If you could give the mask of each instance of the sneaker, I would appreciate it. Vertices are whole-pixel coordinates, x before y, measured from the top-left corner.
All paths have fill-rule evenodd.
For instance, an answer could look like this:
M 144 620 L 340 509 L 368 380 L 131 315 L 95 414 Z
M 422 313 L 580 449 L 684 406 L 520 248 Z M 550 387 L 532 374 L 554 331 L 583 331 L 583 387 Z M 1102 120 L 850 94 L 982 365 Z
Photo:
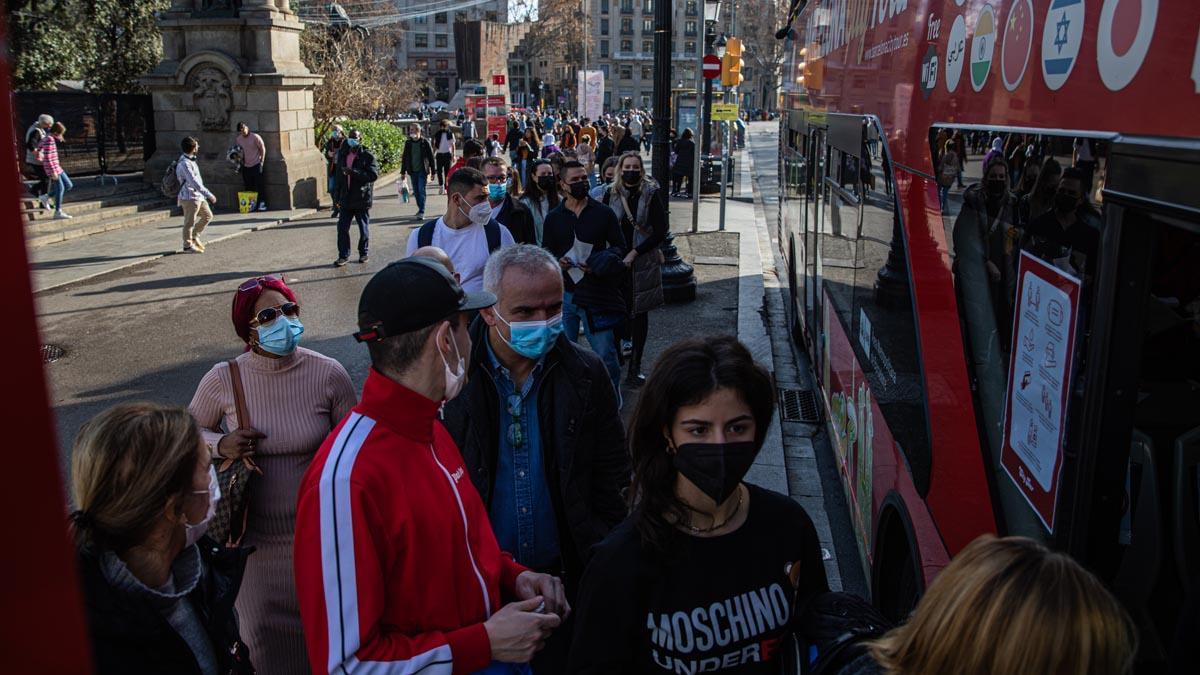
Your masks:
M 265 211 L 267 210 L 267 206 L 264 202 L 260 202 L 258 205 L 258 211 Z
M 366 264 L 369 260 L 369 256 L 366 254 L 361 254 L 358 259 L 357 262 L 361 264 Z
M 193 238 L 191 242 L 192 247 L 196 249 L 202 253 L 205 251 L 205 247 L 202 241 L 197 238 Z
M 420 219 L 424 219 L 425 215 L 423 211 L 419 211 L 415 214 L 415 218 Z
M 189 244 L 184 246 L 182 250 L 183 253 L 194 253 L 198 254 L 204 252 L 201 250 L 196 248 L 192 245 Z
M 631 340 L 621 339 L 620 349 L 622 357 L 628 358 L 632 355 L 633 349 L 633 345 Z
M 38 201 L 42 209 L 44 210 L 49 208 L 49 204 L 50 196 L 47 194 L 43 194 L 38 197 Z
M 53 219 L 56 220 L 61 220 L 70 219 L 73 217 L 65 212 L 59 211 L 54 214 Z
M 334 261 L 333 265 L 336 267 L 342 267 L 346 265 L 348 261 L 348 259 L 344 257 L 339 257 Z

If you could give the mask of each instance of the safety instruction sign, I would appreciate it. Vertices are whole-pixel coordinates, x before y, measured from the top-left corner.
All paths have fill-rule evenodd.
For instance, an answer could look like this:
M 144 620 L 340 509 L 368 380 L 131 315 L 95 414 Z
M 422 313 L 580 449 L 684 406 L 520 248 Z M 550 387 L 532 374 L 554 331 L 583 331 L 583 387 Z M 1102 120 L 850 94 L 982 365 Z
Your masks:
M 1053 532 L 1060 476 L 1063 460 L 1063 443 L 1076 334 L 1080 280 L 1024 251 L 1019 261 L 1014 323 L 1012 337 L 1001 461 L 1003 467 L 1049 531 Z
M 738 105 L 735 103 L 712 103 L 712 120 L 717 121 L 735 121 L 738 117 Z

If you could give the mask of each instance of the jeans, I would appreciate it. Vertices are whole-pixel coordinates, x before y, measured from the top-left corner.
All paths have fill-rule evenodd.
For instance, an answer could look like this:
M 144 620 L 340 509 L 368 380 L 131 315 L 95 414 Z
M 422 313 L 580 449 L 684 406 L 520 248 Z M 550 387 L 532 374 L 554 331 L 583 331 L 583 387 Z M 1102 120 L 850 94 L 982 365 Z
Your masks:
M 424 214 L 426 198 L 426 187 L 427 175 L 423 173 L 410 174 L 411 184 L 413 196 L 416 202 L 418 213 Z
M 260 204 L 265 203 L 265 195 L 263 191 L 263 166 L 261 163 L 250 167 L 242 166 L 241 173 L 245 190 L 258 193 L 257 202 Z
M 436 171 L 439 185 L 445 185 L 446 178 L 448 170 L 451 165 L 452 153 L 437 153 L 435 156 Z
M 337 175 L 332 175 L 327 178 L 327 188 L 333 207 L 334 212 L 338 209 L 339 195 L 339 184 Z
M 564 291 L 563 304 L 563 317 L 564 333 L 573 343 L 578 341 L 579 328 L 582 320 L 585 334 L 592 349 L 603 362 L 612 382 L 620 407 L 621 401 L 621 391 L 620 387 L 621 367 L 619 362 L 617 341 L 613 330 L 607 330 L 597 333 L 593 333 L 586 319 L 584 310 L 573 303 L 573 293 Z
M 944 186 L 940 185 L 938 187 L 938 197 L 941 210 L 944 214 L 947 210 L 948 193 L 950 189 L 949 185 Z
M 369 235 L 369 211 L 365 209 L 360 210 L 342 210 L 339 216 L 337 224 L 337 235 L 338 257 L 342 259 L 349 259 L 350 249 L 350 222 L 352 217 L 356 221 L 359 231 L 359 240 L 358 251 L 361 257 L 368 255 Z
M 73 188 L 73 184 L 69 177 L 65 171 L 61 171 L 57 178 L 51 180 L 49 190 L 55 201 L 55 209 L 56 213 L 61 213 L 65 192 Z

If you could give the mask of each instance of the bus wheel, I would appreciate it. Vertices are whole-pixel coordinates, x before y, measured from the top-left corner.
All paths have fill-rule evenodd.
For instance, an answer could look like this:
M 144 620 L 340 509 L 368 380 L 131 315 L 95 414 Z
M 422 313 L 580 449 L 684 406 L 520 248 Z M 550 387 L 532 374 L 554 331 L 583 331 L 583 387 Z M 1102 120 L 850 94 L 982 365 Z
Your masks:
M 884 538 L 879 549 L 883 554 L 876 558 L 875 581 L 875 603 L 883 615 L 895 624 L 902 623 L 916 605 L 920 591 L 920 584 L 916 567 L 907 537 L 898 517 L 892 517 L 884 533 Z

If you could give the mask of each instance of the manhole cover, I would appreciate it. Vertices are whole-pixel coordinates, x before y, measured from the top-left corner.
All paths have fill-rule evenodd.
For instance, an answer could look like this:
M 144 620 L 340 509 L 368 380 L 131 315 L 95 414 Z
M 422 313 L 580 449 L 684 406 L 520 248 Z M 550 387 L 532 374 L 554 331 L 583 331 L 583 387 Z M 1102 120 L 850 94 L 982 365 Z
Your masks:
M 41 354 L 43 363 L 50 363 L 58 360 L 65 355 L 65 350 L 59 346 L 51 344 L 46 344 L 41 346 Z
M 778 389 L 781 415 L 782 421 L 815 424 L 819 421 L 819 416 L 816 398 L 812 391 L 808 389 L 787 389 L 782 388 Z

